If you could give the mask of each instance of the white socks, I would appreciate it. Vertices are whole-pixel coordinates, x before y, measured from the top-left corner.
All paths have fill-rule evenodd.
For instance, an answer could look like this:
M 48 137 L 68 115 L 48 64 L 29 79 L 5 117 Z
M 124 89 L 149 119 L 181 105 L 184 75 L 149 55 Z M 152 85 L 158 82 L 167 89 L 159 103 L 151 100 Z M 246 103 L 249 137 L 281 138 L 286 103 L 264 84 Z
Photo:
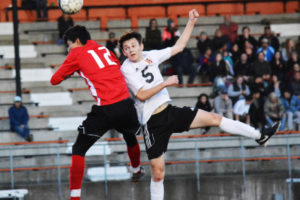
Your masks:
M 156 182 L 151 178 L 150 190 L 151 196 L 151 200 L 163 200 L 164 198 L 164 188 L 163 181 L 165 180 L 162 180 L 158 182 Z
M 140 166 L 139 166 L 135 168 L 134 169 L 131 165 L 130 167 L 130 171 L 131 173 L 135 173 L 139 172 L 140 168 L 141 170 Z
M 239 121 L 232 120 L 224 117 L 223 116 L 219 127 L 226 132 L 233 134 L 235 134 L 252 138 L 253 139 L 260 139 L 261 135 L 260 131 L 259 131 L 248 125 Z

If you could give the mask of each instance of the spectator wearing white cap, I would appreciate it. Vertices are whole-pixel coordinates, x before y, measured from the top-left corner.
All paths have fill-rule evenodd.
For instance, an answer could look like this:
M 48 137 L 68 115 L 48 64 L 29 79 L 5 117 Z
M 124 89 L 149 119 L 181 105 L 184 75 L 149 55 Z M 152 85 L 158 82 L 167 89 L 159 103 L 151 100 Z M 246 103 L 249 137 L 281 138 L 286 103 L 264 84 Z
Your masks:
M 265 58 L 266 61 L 270 63 L 272 60 L 274 56 L 275 52 L 274 48 L 273 47 L 269 45 L 269 42 L 267 38 L 263 38 L 261 41 L 262 43 L 261 47 L 257 50 L 257 53 L 262 52 L 264 52 Z
M 22 99 L 20 96 L 16 96 L 14 99 L 14 104 L 9 110 L 10 127 L 12 131 L 17 133 L 26 140 L 26 141 L 31 142 L 33 138 L 30 132 L 28 125 L 29 118 L 28 113 L 26 107 L 22 105 Z

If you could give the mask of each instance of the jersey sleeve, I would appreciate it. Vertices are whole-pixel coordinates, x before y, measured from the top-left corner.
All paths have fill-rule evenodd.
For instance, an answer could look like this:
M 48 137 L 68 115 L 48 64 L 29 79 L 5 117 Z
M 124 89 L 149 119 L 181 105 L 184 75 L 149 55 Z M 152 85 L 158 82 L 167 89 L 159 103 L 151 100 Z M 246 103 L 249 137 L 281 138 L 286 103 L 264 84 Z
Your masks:
M 151 58 L 155 59 L 155 61 L 159 64 L 167 60 L 171 57 L 171 48 L 169 47 L 161 50 L 154 50 L 150 51 Z
M 62 64 L 59 68 L 54 74 L 51 79 L 51 81 L 50 81 L 52 85 L 56 85 L 60 83 L 64 80 L 66 79 L 66 77 L 71 75 L 75 72 L 79 70 L 79 67 L 77 59 L 77 53 L 75 52 L 70 52 L 70 53 Z
M 136 71 L 135 72 L 134 66 L 130 65 L 129 63 L 125 61 L 121 67 L 121 71 L 123 75 L 124 76 L 128 87 L 131 92 L 136 96 L 136 95 L 140 89 L 144 86 L 144 82 L 143 80 Z

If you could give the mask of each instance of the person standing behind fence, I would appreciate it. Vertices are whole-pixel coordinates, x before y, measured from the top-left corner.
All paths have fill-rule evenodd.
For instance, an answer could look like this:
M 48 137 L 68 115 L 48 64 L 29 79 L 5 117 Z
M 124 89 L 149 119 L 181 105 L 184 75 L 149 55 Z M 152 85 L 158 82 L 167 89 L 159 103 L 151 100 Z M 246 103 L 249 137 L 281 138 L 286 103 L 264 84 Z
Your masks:
M 146 28 L 145 45 L 145 49 L 148 50 L 157 49 L 161 49 L 162 41 L 161 31 L 158 29 L 157 20 L 155 19 L 151 19 L 149 23 L 149 27 Z
M 47 4 L 48 4 L 47 0 L 35 0 L 36 4 L 36 10 L 37 16 L 37 20 L 42 20 L 43 17 L 45 21 L 46 19 L 47 21 L 48 15 L 48 11 Z M 42 9 L 43 11 L 43 16 L 42 18 L 41 11 Z
M 30 131 L 28 125 L 29 118 L 28 113 L 26 107 L 22 105 L 22 100 L 20 96 L 16 96 L 14 99 L 14 104 L 13 106 L 9 108 L 9 113 L 10 127 L 12 131 L 17 133 L 27 141 L 30 142 L 34 139 L 30 133 Z
M 69 16 L 71 15 L 64 14 L 57 19 L 58 24 L 59 38 L 59 42 L 57 43 L 62 44 L 63 42 L 63 36 L 65 31 L 69 28 L 73 26 L 74 26 L 74 24 L 73 19 Z

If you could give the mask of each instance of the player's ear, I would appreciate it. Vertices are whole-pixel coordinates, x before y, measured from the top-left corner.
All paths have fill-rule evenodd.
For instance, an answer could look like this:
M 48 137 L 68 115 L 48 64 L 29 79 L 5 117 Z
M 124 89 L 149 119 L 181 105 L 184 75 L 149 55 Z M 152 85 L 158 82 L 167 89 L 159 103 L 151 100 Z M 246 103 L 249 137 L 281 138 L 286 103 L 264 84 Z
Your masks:
M 142 52 L 144 50 L 144 46 L 143 41 L 140 45 Z
M 122 47 L 122 51 L 123 55 L 125 55 L 127 58 L 127 55 L 125 51 L 124 51 Z
M 75 41 L 76 44 L 80 46 L 84 46 L 83 45 L 78 37 Z

